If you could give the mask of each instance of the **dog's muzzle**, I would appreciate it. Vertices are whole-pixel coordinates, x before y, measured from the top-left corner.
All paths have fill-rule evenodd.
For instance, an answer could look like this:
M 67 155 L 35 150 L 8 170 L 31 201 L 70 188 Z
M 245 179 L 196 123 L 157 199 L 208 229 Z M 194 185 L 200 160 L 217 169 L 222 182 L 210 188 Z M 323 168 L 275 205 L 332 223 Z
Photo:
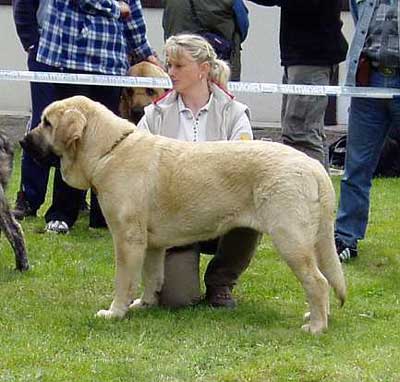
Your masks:
M 137 125 L 141 118 L 143 117 L 144 113 L 144 109 L 141 107 L 135 107 L 130 109 L 129 118 L 130 121 Z
M 59 166 L 59 158 L 52 152 L 48 146 L 46 146 L 41 142 L 37 142 L 34 136 L 29 132 L 23 139 L 19 141 L 20 144 L 24 151 L 36 161 L 39 165 L 44 166 Z

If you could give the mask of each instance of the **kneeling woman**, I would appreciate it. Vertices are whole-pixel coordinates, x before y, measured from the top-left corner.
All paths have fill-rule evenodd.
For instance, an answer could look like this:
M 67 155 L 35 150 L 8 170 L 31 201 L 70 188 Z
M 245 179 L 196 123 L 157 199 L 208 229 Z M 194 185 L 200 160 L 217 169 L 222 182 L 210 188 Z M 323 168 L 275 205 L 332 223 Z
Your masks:
M 226 140 L 249 140 L 253 138 L 247 106 L 238 102 L 225 90 L 230 73 L 229 66 L 223 61 L 218 59 L 211 45 L 203 38 L 197 35 L 184 34 L 170 37 L 166 42 L 165 47 L 167 65 L 174 89 L 145 109 L 145 114 L 137 126 L 153 133 L 185 141 L 196 142 Z M 255 231 L 245 228 L 238 228 L 217 239 L 207 242 L 195 243 L 182 247 L 174 247 L 167 251 L 165 266 L 165 281 L 160 296 L 160 304 L 171 307 L 177 307 L 193 304 L 200 300 L 199 275 L 199 253 L 206 253 L 215 255 L 208 265 L 204 279 L 206 287 L 206 302 L 215 307 L 233 308 L 235 304 L 231 291 L 241 273 L 246 269 L 255 250 L 259 239 L 259 234 Z

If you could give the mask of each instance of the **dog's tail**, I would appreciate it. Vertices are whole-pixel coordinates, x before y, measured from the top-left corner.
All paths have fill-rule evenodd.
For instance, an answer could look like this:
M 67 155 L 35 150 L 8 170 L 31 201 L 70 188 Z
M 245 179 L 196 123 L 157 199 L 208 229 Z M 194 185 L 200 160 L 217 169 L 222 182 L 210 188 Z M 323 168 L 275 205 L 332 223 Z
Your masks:
M 346 285 L 343 270 L 335 248 L 334 235 L 335 197 L 335 192 L 331 181 L 329 177 L 325 172 L 318 177 L 320 201 L 321 205 L 320 223 L 316 248 L 319 268 L 328 281 L 328 282 L 334 290 L 340 302 L 341 306 L 344 304 L 346 297 Z
M 320 238 L 316 246 L 316 253 L 317 251 L 319 269 L 326 278 L 331 287 L 333 288 L 339 301 L 341 306 L 344 304 L 346 297 L 346 285 L 343 270 L 335 249 L 333 235 L 332 233 L 331 237 L 326 236 Z

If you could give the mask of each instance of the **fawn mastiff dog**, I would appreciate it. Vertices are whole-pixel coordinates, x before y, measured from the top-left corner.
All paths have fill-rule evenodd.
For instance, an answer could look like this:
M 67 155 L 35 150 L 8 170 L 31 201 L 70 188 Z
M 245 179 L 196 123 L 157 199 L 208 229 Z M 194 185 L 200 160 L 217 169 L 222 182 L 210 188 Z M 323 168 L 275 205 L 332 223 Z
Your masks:
M 184 245 L 217 237 L 236 227 L 247 227 L 270 235 L 278 251 L 304 287 L 310 310 L 303 330 L 318 334 L 328 326 L 329 286 L 333 287 L 341 303 L 345 301 L 346 290 L 343 272 L 336 253 L 333 234 L 335 198 L 330 178 L 319 163 L 304 154 L 282 144 L 262 141 L 188 143 L 142 132 L 129 122 L 116 116 L 100 104 L 79 96 L 52 103 L 44 111 L 40 125 L 29 133 L 21 142 L 24 149 L 37 157 L 44 157 L 51 152 L 61 157 L 61 172 L 67 184 L 80 189 L 93 188 L 97 190 L 99 201 L 113 238 L 116 260 L 116 288 L 113 302 L 108 310 L 100 310 L 96 315 L 107 318 L 123 317 L 129 309 L 156 305 L 163 280 L 164 255 L 166 248 Z M 143 270 L 144 294 L 132 303 Z

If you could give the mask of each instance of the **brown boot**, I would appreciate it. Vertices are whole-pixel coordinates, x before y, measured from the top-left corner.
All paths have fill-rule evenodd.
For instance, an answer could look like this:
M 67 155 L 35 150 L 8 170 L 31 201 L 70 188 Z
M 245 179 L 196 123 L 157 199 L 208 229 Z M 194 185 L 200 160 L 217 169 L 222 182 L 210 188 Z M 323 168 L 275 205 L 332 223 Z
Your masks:
M 207 286 L 206 295 L 206 302 L 213 307 L 218 308 L 223 308 L 234 309 L 236 306 L 236 301 L 233 299 L 231 289 L 229 286 L 212 286 L 214 287 Z

